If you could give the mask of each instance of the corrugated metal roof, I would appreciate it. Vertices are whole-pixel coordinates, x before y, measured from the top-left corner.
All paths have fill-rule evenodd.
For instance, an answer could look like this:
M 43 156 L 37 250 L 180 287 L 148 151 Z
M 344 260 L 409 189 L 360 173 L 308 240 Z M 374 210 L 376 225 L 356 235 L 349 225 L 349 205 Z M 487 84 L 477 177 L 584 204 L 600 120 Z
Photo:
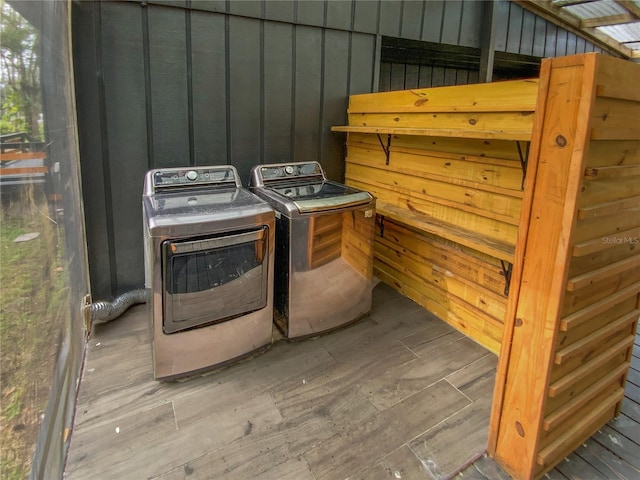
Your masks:
M 594 43 L 617 52 L 628 58 L 640 58 L 640 0 L 526 0 L 516 2 L 540 15 L 550 19 L 570 30 L 580 34 Z

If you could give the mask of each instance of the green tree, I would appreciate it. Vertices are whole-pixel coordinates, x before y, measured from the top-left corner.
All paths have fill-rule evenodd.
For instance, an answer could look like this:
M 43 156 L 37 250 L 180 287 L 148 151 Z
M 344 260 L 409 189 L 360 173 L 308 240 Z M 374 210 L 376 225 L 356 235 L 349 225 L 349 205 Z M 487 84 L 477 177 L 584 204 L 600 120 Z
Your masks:
M 4 0 L 0 0 L 0 99 L 2 107 L 2 133 L 8 133 L 25 130 L 34 140 L 40 136 L 39 119 L 41 111 L 39 56 L 39 36 L 37 30 L 9 5 Z

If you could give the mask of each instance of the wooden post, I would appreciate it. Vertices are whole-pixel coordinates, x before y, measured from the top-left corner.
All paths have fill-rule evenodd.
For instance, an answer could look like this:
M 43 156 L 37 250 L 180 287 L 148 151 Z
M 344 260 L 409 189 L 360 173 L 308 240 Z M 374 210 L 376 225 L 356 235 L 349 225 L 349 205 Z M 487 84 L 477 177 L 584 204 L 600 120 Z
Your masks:
M 636 153 L 640 145 L 640 129 L 635 127 L 640 111 L 640 98 L 634 86 L 640 78 L 640 69 L 629 62 L 590 54 L 544 60 L 529 163 L 535 170 L 528 173 L 512 284 L 516 290 L 510 295 L 494 396 L 489 451 L 515 479 L 539 478 L 613 417 L 624 394 L 624 383 L 638 318 L 638 297 L 640 293 L 640 255 L 630 239 L 637 238 L 640 226 L 634 200 L 640 195 L 639 172 L 634 171 L 640 159 Z M 610 208 L 612 202 L 618 202 L 617 208 Z M 607 140 L 626 141 L 625 145 Z

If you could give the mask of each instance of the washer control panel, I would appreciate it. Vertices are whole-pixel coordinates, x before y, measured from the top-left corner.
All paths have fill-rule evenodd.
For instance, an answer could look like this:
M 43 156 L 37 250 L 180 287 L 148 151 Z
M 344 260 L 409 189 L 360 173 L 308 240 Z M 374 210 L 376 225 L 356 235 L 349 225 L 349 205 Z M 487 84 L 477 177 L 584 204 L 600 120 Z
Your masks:
M 300 180 L 307 177 L 317 178 L 318 177 L 324 177 L 320 164 L 317 162 L 303 162 L 301 163 L 264 165 L 259 167 L 258 171 L 262 181 L 284 180 L 291 179 Z

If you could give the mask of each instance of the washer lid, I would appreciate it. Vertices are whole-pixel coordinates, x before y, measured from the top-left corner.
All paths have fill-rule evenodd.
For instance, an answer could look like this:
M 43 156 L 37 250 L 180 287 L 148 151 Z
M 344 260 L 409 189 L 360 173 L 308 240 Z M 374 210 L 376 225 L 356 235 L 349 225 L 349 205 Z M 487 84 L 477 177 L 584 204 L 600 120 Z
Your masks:
M 296 207 L 300 213 L 309 213 L 337 209 L 369 203 L 373 197 L 367 192 L 358 190 L 344 185 L 329 181 L 316 183 L 303 183 L 293 182 L 283 185 L 267 187 L 269 189 L 292 202 Z

